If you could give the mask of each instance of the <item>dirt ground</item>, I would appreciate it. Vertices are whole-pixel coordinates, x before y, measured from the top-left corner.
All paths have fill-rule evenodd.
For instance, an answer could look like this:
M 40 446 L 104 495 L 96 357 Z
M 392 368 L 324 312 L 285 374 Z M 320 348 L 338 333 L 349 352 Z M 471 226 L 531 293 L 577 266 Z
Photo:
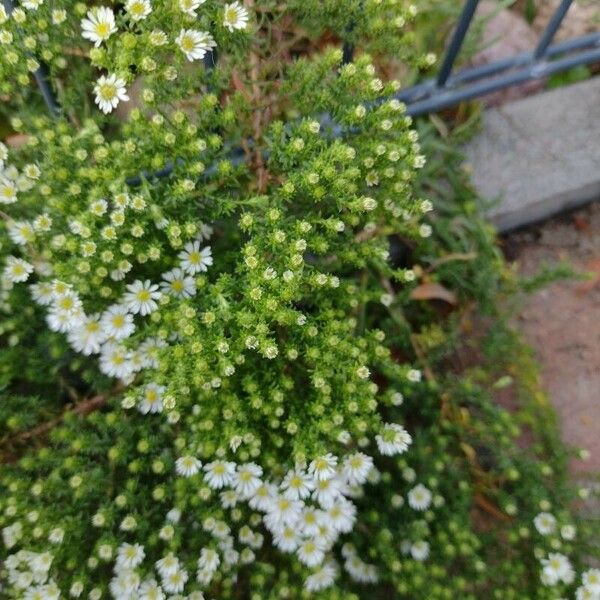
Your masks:
M 600 200 L 576 212 L 554 218 L 543 223 L 508 235 L 502 240 L 508 260 L 515 262 L 523 275 L 531 276 L 543 266 L 567 261 L 580 273 L 591 273 L 591 278 L 584 281 L 573 280 L 556 282 L 531 295 L 516 318 L 516 324 L 533 348 L 542 367 L 543 382 L 551 400 L 560 416 L 563 438 L 573 446 L 587 449 L 591 455 L 588 461 L 573 461 L 574 474 L 582 474 L 586 471 L 600 471 Z

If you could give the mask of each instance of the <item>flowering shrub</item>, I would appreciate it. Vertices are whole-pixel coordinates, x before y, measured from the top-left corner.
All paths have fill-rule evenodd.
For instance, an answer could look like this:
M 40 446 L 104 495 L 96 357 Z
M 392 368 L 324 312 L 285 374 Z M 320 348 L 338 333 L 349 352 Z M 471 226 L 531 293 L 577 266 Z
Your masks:
M 107 5 L 26 0 L 0 10 L 0 86 L 19 145 L 0 145 L 1 246 L 5 352 L 0 362 L 5 465 L 0 472 L 1 592 L 5 598 L 50 599 L 68 597 L 132 599 L 405 597 L 410 598 L 558 598 L 570 591 L 585 599 L 600 593 L 599 572 L 585 568 L 589 539 L 569 505 L 578 492 L 551 479 L 554 470 L 540 461 L 546 446 L 527 456 L 514 442 L 519 432 L 509 413 L 495 406 L 484 381 L 434 371 L 452 344 L 452 322 L 418 301 L 432 270 L 419 261 L 440 260 L 440 279 L 475 279 L 471 265 L 444 272 L 446 245 L 441 234 L 449 217 L 427 222 L 433 203 L 421 192 L 425 155 L 405 106 L 393 97 L 400 84 L 377 75 L 388 54 L 414 67 L 432 62 L 409 51 L 416 6 L 399 2 L 218 2 L 211 0 L 133 0 Z M 45 67 L 58 100 L 57 116 L 46 116 L 29 82 L 33 71 L 41 78 Z M 498 281 L 498 259 L 483 232 L 484 259 Z M 330 31 L 361 48 L 349 62 Z M 493 465 L 478 465 L 475 443 L 493 452 Z

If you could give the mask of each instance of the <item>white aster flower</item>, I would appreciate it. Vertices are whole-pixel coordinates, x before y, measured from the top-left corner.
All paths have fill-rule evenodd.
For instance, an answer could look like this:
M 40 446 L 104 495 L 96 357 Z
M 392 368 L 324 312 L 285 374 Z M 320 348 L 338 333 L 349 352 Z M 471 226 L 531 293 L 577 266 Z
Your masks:
M 247 9 L 241 5 L 238 1 L 225 5 L 223 15 L 223 26 L 227 28 L 231 33 L 235 30 L 241 30 L 246 29 L 249 17 Z
M 272 502 L 277 495 L 277 488 L 272 484 L 268 483 L 264 483 L 258 487 L 253 497 L 249 501 L 249 506 L 254 509 L 264 512 L 268 510 Z
M 309 567 L 314 567 L 322 563 L 324 558 L 324 549 L 321 543 L 317 540 L 311 539 L 307 539 L 300 544 L 297 551 L 297 556 L 302 563 Z
M 569 560 L 565 555 L 558 553 L 550 553 L 547 559 L 541 559 L 541 563 L 543 568 L 543 578 L 546 583 L 550 585 L 554 585 L 560 581 L 568 584 L 572 583 L 575 577 L 575 573 Z
M 272 531 L 276 531 L 282 527 L 295 525 L 299 520 L 303 506 L 302 502 L 298 501 L 290 500 L 282 496 L 280 496 L 271 500 L 264 519 L 266 526 Z
M 315 480 L 320 481 L 330 479 L 336 475 L 336 468 L 338 460 L 336 456 L 335 456 L 330 453 L 315 459 L 309 464 L 308 473 L 313 476 Z
M 554 533 L 557 524 L 556 519 L 552 514 L 545 512 L 540 512 L 534 519 L 534 525 L 539 533 L 543 535 L 549 535 Z
M 213 549 L 207 548 L 203 548 L 201 551 L 200 556 L 197 562 L 198 569 L 213 572 L 217 569 L 220 563 L 220 558 L 218 553 Z
M 134 21 L 138 21 L 146 19 L 152 11 L 151 4 L 149 0 L 127 0 L 125 5 L 125 9 L 130 16 Z
M 115 23 L 114 13 L 110 8 L 104 7 L 98 7 L 88 11 L 87 18 L 81 20 L 82 36 L 86 39 L 92 41 L 96 47 L 100 46 L 102 42 L 106 41 L 111 35 L 117 31 Z
M 392 455 L 404 453 L 412 442 L 412 439 L 409 433 L 399 424 L 385 424 L 382 433 L 376 436 L 376 441 L 381 454 L 390 456 Z
M 127 292 L 124 297 L 124 303 L 128 310 L 134 314 L 140 314 L 144 316 L 149 314 L 157 309 L 158 305 L 156 301 L 160 299 L 161 295 L 158 284 L 152 284 L 149 280 L 143 281 L 137 280 L 127 286 Z
M 560 529 L 561 536 L 564 540 L 570 541 L 574 540 L 576 536 L 576 528 L 572 525 L 565 525 Z
M 37 10 L 44 2 L 44 0 L 23 0 L 21 3 L 22 6 L 28 10 Z
M 165 388 L 166 387 L 153 383 L 149 383 L 144 389 L 143 395 L 138 405 L 138 410 L 143 414 L 154 414 L 162 412 L 163 408 L 162 398 Z
M 338 533 L 349 533 L 353 528 L 356 518 L 356 507 L 350 501 L 340 498 L 327 510 L 327 521 Z
M 139 565 L 145 557 L 144 547 L 141 545 L 136 543 L 132 544 L 124 543 L 119 546 L 117 554 L 117 558 L 116 562 L 118 566 L 127 569 L 132 569 Z
M 242 498 L 247 499 L 253 496 L 262 483 L 261 478 L 263 471 L 261 467 L 253 463 L 249 463 L 238 466 L 234 475 L 233 478 L 232 484 L 235 490 Z
M 600 569 L 596 568 L 593 568 L 586 571 L 582 574 L 582 581 L 585 587 L 592 591 L 594 593 L 600 595 Z
M 135 571 L 129 568 L 120 568 L 115 571 L 115 575 L 109 585 L 113 598 L 132 598 L 137 591 L 140 583 L 140 577 Z
M 179 560 L 173 553 L 169 553 L 157 561 L 156 561 L 155 565 L 157 570 L 161 577 L 165 577 L 176 572 L 180 569 L 180 565 Z
M 4 177 L 0 176 L 0 203 L 5 204 L 11 204 L 17 202 L 17 188 L 15 183 Z
M 9 221 L 7 225 L 9 236 L 15 244 L 23 246 L 31 242 L 35 239 L 35 230 L 32 224 L 27 221 Z
M 315 481 L 315 489 L 312 494 L 312 497 L 325 509 L 331 508 L 336 500 L 342 495 L 343 482 L 336 478 Z
M 204 467 L 205 475 L 204 477 L 208 485 L 213 489 L 219 489 L 232 484 L 236 466 L 233 462 L 218 460 L 205 465 Z
M 310 506 L 304 508 L 297 525 L 295 527 L 299 529 L 303 536 L 310 537 L 316 536 L 319 532 L 320 525 L 324 522 L 325 513 L 321 510 Z
M 420 540 L 413 543 L 410 548 L 410 553 L 413 559 L 419 561 L 423 561 L 427 559 L 429 555 L 430 548 L 428 542 Z
M 198 9 L 200 5 L 204 3 L 207 0 L 179 0 L 179 6 L 182 11 L 190 16 L 195 17 L 197 16 L 196 10 Z
M 120 305 L 112 305 L 101 315 L 100 324 L 103 331 L 107 338 L 111 338 L 118 340 L 127 338 L 135 331 L 135 326 L 133 323 L 133 316 L 128 311 L 127 307 Z
M 430 506 L 432 498 L 432 494 L 428 488 L 421 484 L 419 484 L 409 491 L 408 496 L 408 500 L 409 506 L 415 510 L 422 511 L 426 510 Z
M 342 474 L 349 486 L 362 485 L 367 481 L 367 477 L 373 466 L 373 459 L 370 457 L 360 452 L 358 452 L 345 458 L 342 468 Z
M 104 113 L 108 114 L 118 105 L 120 101 L 128 101 L 129 98 L 126 92 L 125 80 L 113 74 L 106 76 L 102 75 L 97 81 L 94 88 L 95 98 L 95 102 Z
M 213 259 L 210 246 L 201 249 L 199 240 L 193 242 L 189 242 L 179 254 L 179 258 L 181 261 L 181 268 L 185 271 L 193 275 L 200 272 L 206 272 L 209 266 L 213 265 Z
M 283 552 L 290 553 L 296 551 L 300 542 L 300 538 L 296 527 L 285 526 L 276 530 L 273 534 L 273 541 L 276 547 Z
M 170 574 L 162 579 L 162 588 L 169 593 L 174 594 L 178 594 L 182 592 L 188 579 L 187 571 L 182 569 Z
M 576 591 L 576 597 L 575 595 L 576 600 L 597 600 L 600 596 L 594 592 L 589 588 L 585 586 L 579 586 Z
M 104 332 L 100 324 L 98 314 L 91 316 L 86 316 L 78 326 L 69 331 L 68 336 L 69 343 L 77 351 L 87 356 L 91 354 L 99 353 L 101 349 L 101 344 L 105 341 L 106 337 Z
M 186 477 L 190 477 L 197 474 L 202 466 L 201 461 L 194 457 L 189 455 L 187 455 L 177 459 L 176 463 L 176 472 L 180 475 Z
M 186 274 L 181 268 L 175 268 L 163 274 L 163 283 L 161 284 L 164 291 L 176 297 L 183 298 L 189 298 L 195 295 L 196 291 L 196 287 L 194 279 Z
M 122 380 L 126 380 L 131 376 L 132 372 L 130 357 L 130 352 L 126 349 L 114 343 L 107 343 L 102 346 L 100 357 L 100 368 L 102 372 L 109 376 L 118 378 Z
M 216 47 L 216 43 L 210 33 L 191 29 L 182 29 L 175 41 L 186 57 L 190 61 L 204 58 L 207 52 Z
M 284 497 L 293 500 L 301 500 L 307 498 L 314 489 L 314 485 L 313 478 L 302 471 L 298 470 L 290 470 L 286 475 L 281 483 L 281 487 Z
M 3 275 L 7 280 L 13 283 L 23 282 L 26 281 L 34 269 L 32 265 L 24 260 L 13 256 L 8 256 L 6 260 L 5 269 L 4 267 Z
M 320 569 L 305 579 L 304 585 L 305 589 L 310 592 L 318 592 L 331 586 L 335 580 L 338 571 L 336 565 L 333 561 L 326 564 Z
M 142 583 L 138 591 L 138 600 L 164 600 L 166 597 L 162 589 L 158 583 L 154 579 L 150 579 L 143 582 Z

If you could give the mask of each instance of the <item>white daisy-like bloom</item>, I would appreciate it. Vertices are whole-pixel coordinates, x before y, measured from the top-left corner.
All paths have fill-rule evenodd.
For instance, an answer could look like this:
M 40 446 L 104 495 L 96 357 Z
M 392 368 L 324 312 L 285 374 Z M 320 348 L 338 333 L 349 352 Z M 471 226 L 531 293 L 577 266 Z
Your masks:
M 572 525 L 565 525 L 561 527 L 560 532 L 562 538 L 568 541 L 571 541 L 575 539 L 576 535 L 576 528 Z
M 127 339 L 135 330 L 135 326 L 133 322 L 133 316 L 128 311 L 127 307 L 117 304 L 109 307 L 101 316 L 100 323 L 103 331 L 107 338 L 112 338 L 116 340 Z
M 209 240 L 213 233 L 213 229 L 210 225 L 203 223 L 199 223 L 197 227 L 198 227 L 198 240 L 203 241 Z
M 287 526 L 293 526 L 299 521 L 303 506 L 302 502 L 298 501 L 290 500 L 282 496 L 279 496 L 271 500 L 266 514 L 264 517 L 264 521 L 269 530 L 276 531 L 282 527 Z
M 64 529 L 60 528 L 55 528 L 50 531 L 50 532 L 48 536 L 48 540 L 52 543 L 57 544 L 63 543 L 62 542 L 64 538 Z
M 332 507 L 336 500 L 342 496 L 342 491 L 343 483 L 338 479 L 334 478 L 332 479 L 328 479 L 315 482 L 315 489 L 312 494 L 312 498 L 318 502 L 321 507 L 328 509 Z
M 15 244 L 23 246 L 31 242 L 35 239 L 35 230 L 32 224 L 27 221 L 8 221 L 7 227 L 9 236 Z
M 576 591 L 576 597 L 575 595 L 576 600 L 597 600 L 600 596 L 594 592 L 589 588 L 585 586 L 579 586 Z
M 322 510 L 310 506 L 304 508 L 298 522 L 297 527 L 303 536 L 310 537 L 318 535 L 320 526 L 324 521 L 325 514 Z
M 171 594 L 178 594 L 182 592 L 188 579 L 188 575 L 187 571 L 181 569 L 163 578 L 161 582 L 164 590 Z
M 37 10 L 44 2 L 44 0 L 24 0 L 21 2 L 21 6 L 22 6 L 28 10 Z
M 218 567 L 220 563 L 220 558 L 218 553 L 213 549 L 207 548 L 203 548 L 201 551 L 200 556 L 197 562 L 198 569 L 210 572 L 214 572 Z
M 23 259 L 12 256 L 8 256 L 6 260 L 5 267 L 2 276 L 12 283 L 18 283 L 26 281 L 34 269 L 32 265 Z
M 373 467 L 373 459 L 370 457 L 360 452 L 357 452 L 345 458 L 342 467 L 342 474 L 349 486 L 363 485 L 366 481 L 369 473 Z
M 349 533 L 352 529 L 356 520 L 356 507 L 349 501 L 340 497 L 327 511 L 327 523 L 333 527 L 338 533 Z
M 190 16 L 195 17 L 197 16 L 196 10 L 207 0 L 178 0 L 179 7 L 182 11 Z
M 122 380 L 129 378 L 132 373 L 130 358 L 130 351 L 115 343 L 107 343 L 102 346 L 100 357 L 100 370 L 104 373 L 109 376 L 118 378 Z
M 413 543 L 410 549 L 410 553 L 413 559 L 419 561 L 423 561 L 427 559 L 429 555 L 430 550 L 429 543 L 423 540 L 420 540 Z
M 97 81 L 94 87 L 95 99 L 95 103 L 99 106 L 100 110 L 106 114 L 110 113 L 118 105 L 120 101 L 128 101 L 129 97 L 126 92 L 126 83 L 124 79 L 119 77 L 115 74 L 110 74 L 107 76 L 102 75 Z
M 17 200 L 17 188 L 14 182 L 11 181 L 7 178 L 0 176 L 0 203 L 5 204 L 14 204 Z
M 165 577 L 178 571 L 180 567 L 179 559 L 171 552 L 166 555 L 160 559 L 155 563 L 156 568 L 161 577 Z
M 422 484 L 419 484 L 411 489 L 408 494 L 408 500 L 409 506 L 415 510 L 422 511 L 427 510 L 431 503 L 432 497 L 431 491 Z
M 154 414 L 162 412 L 163 408 L 162 398 L 165 388 L 166 387 L 153 383 L 149 383 L 144 389 L 142 397 L 138 404 L 138 410 L 143 414 Z
M 246 29 L 248 23 L 249 15 L 247 9 L 241 5 L 238 1 L 233 2 L 225 5 L 223 15 L 223 26 L 227 28 L 231 33 L 235 30 L 241 30 Z
M 192 275 L 201 272 L 206 272 L 209 266 L 213 265 L 213 259 L 210 246 L 200 248 L 200 241 L 194 241 L 186 244 L 183 251 L 179 252 L 179 258 L 181 261 L 181 268 Z
M 196 475 L 200 470 L 202 466 L 201 461 L 194 457 L 195 456 L 187 455 L 181 457 L 177 459 L 175 465 L 177 474 L 186 477 L 190 477 Z
M 594 593 L 600 595 L 600 569 L 596 568 L 593 568 L 586 571 L 582 574 L 582 582 L 586 588 L 590 590 Z
M 263 472 L 262 468 L 260 466 L 253 463 L 248 463 L 246 464 L 237 466 L 236 472 L 234 473 L 232 485 L 235 490 L 242 498 L 247 499 L 253 496 L 262 483 L 261 477 Z
M 334 582 L 337 576 L 338 571 L 336 563 L 332 561 L 323 566 L 323 567 L 308 577 L 307 578 L 304 583 L 304 588 L 310 592 L 318 592 L 331 586 Z
M 98 314 L 91 316 L 85 316 L 80 325 L 74 328 L 68 332 L 68 341 L 75 350 L 87 356 L 94 354 L 99 353 L 101 349 L 101 345 L 106 339 L 105 333 L 100 324 Z
M 210 33 L 203 31 L 199 31 L 191 29 L 182 29 L 175 41 L 186 57 L 190 61 L 204 58 L 207 52 L 216 47 L 216 43 Z
M 298 559 L 304 564 L 309 567 L 315 567 L 322 563 L 325 555 L 324 553 L 324 549 L 320 541 L 313 539 L 309 539 L 302 541 L 298 548 L 297 553 Z
M 553 533 L 556 529 L 557 524 L 556 519 L 553 515 L 547 512 L 540 512 L 534 519 L 534 525 L 539 533 L 542 535 L 549 535 Z
M 234 490 L 227 490 L 220 493 L 220 499 L 222 507 L 227 509 L 230 508 L 234 508 L 237 504 L 240 499 L 238 493 Z
M 313 476 L 316 481 L 321 481 L 333 478 L 336 474 L 336 468 L 338 460 L 337 457 L 330 453 L 326 454 L 326 455 L 316 458 L 309 464 L 308 473 Z
M 181 517 L 181 511 L 175 508 L 174 508 L 170 510 L 169 510 L 166 516 L 166 520 L 172 523 L 178 523 Z
M 156 301 L 160 299 L 161 293 L 157 284 L 152 284 L 149 280 L 143 281 L 138 280 L 126 286 L 127 292 L 124 297 L 123 301 L 128 310 L 134 314 L 141 314 L 143 317 L 158 309 L 158 305 Z
M 351 553 L 346 558 L 344 565 L 345 570 L 347 571 L 354 580 L 364 583 L 375 583 L 378 579 L 377 572 L 375 566 L 366 563 L 359 558 L 355 553 Z
M 235 463 L 221 460 L 217 460 L 205 465 L 203 469 L 205 473 L 204 477 L 208 486 L 214 489 L 220 489 L 226 486 L 230 486 L 233 481 L 236 466 Z
M 280 486 L 283 491 L 284 498 L 285 497 L 292 500 L 302 500 L 308 497 L 314 489 L 314 482 L 312 477 L 300 470 L 290 470 L 284 478 Z
M 50 329 L 55 332 L 66 333 L 70 332 L 72 329 L 77 328 L 82 324 L 85 318 L 85 315 L 82 310 L 78 313 L 71 313 L 64 311 L 57 310 L 56 308 L 52 307 L 46 316 L 46 320 Z
M 117 29 L 113 12 L 110 8 L 104 7 L 97 7 L 88 11 L 87 18 L 81 20 L 82 36 L 94 43 L 97 48 L 112 35 Z
M 561 581 L 567 584 L 573 583 L 575 577 L 575 573 L 569 560 L 565 555 L 558 553 L 549 553 L 548 558 L 541 559 L 543 579 L 547 585 L 554 585 Z
M 301 540 L 296 527 L 284 526 L 273 532 L 273 542 L 277 548 L 283 552 L 287 553 L 296 552 Z
M 150 14 L 152 10 L 151 4 L 149 0 L 127 0 L 125 6 L 125 10 L 134 21 L 138 21 L 146 19 Z
M 136 567 L 142 562 L 145 557 L 144 547 L 137 543 L 132 544 L 124 543 L 119 546 L 117 553 L 117 558 L 116 562 L 117 566 L 127 569 L 131 569 Z
M 249 505 L 252 509 L 266 512 L 269 508 L 272 502 L 277 496 L 277 487 L 270 483 L 264 483 L 258 487 L 253 497 L 249 501 Z
M 133 569 L 121 567 L 115 570 L 115 575 L 109 585 L 113 598 L 132 598 L 136 593 L 140 583 L 140 577 Z
M 393 423 L 392 424 L 386 423 L 384 425 L 382 433 L 376 436 L 376 440 L 378 448 L 381 454 L 390 456 L 404 453 L 408 448 L 412 442 L 412 438 L 410 435 L 401 425 Z
M 143 581 L 138 591 L 138 600 L 165 600 L 166 597 L 160 585 L 153 579 Z
M 164 291 L 169 294 L 179 298 L 189 298 L 195 295 L 196 291 L 196 287 L 194 279 L 186 274 L 181 268 L 175 268 L 163 274 L 163 282 L 161 286 Z

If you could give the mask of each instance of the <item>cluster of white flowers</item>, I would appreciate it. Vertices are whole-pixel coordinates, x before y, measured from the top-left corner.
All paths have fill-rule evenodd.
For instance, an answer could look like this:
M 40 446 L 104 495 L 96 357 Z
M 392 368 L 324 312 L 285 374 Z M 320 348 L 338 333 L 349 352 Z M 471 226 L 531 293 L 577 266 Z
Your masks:
M 99 6 L 89 10 L 86 17 L 81 21 L 82 37 L 90 41 L 98 48 L 110 38 L 118 29 L 113 11 L 109 7 Z M 95 102 L 105 114 L 110 113 L 120 102 L 129 100 L 126 90 L 126 80 L 114 72 L 100 77 L 94 86 Z M 173 41 L 189 61 L 203 59 L 206 54 L 216 48 L 216 43 L 211 33 L 183 27 Z M 223 6 L 222 26 L 231 32 L 247 29 L 249 17 L 248 10 L 237 1 Z M 148 18 L 152 12 L 151 0 L 127 0 L 125 7 L 128 17 L 136 23 Z M 198 16 L 196 11 L 205 0 L 179 0 L 179 7 L 184 14 L 193 19 Z M 168 44 L 168 35 L 164 32 L 155 29 L 152 34 L 158 46 Z
M 53 580 L 49 578 L 49 572 L 54 556 L 49 552 L 38 553 L 25 550 L 21 550 L 16 553 L 8 556 L 4 562 L 3 566 L 7 571 L 7 582 L 22 595 L 20 597 L 30 600 L 58 600 L 60 596 L 60 590 Z

